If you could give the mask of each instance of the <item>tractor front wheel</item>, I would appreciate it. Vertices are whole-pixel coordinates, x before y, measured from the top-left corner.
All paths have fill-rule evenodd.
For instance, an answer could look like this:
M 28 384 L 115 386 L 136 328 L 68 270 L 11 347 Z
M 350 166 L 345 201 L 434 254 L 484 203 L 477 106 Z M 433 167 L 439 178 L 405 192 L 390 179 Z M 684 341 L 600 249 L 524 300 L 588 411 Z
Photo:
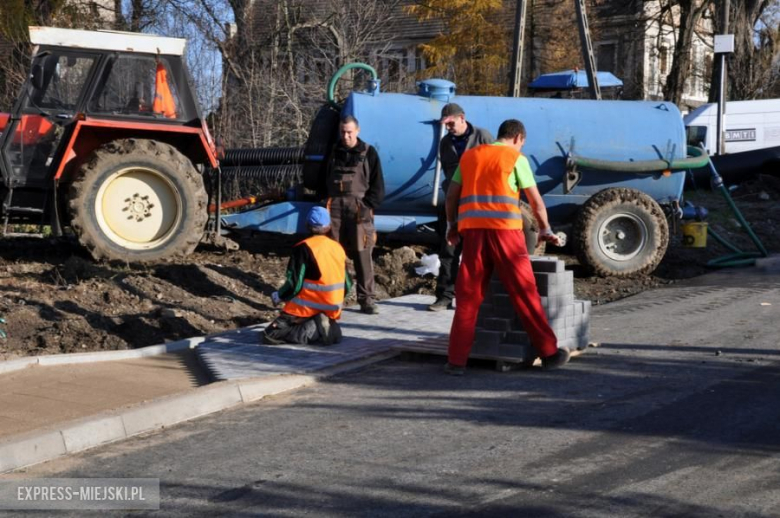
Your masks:
M 111 142 L 99 148 L 79 170 L 70 188 L 71 225 L 81 242 L 96 259 L 121 260 L 129 262 L 148 262 L 186 255 L 192 252 L 202 237 L 207 217 L 207 198 L 202 178 L 191 162 L 173 146 L 152 140 L 126 139 Z

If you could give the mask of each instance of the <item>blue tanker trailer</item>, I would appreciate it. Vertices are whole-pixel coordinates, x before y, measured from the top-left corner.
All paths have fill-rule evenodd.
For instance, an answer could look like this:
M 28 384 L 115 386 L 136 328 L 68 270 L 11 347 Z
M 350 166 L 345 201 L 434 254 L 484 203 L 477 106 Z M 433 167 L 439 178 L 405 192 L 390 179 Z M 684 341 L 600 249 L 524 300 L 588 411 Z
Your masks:
M 385 175 L 386 199 L 375 215 L 378 232 L 412 232 L 437 220 L 437 206 L 444 203 L 437 151 L 444 130 L 439 121 L 442 106 L 454 101 L 463 107 L 470 122 L 496 133 L 501 122 L 511 117 L 524 121 L 528 134 L 523 152 L 529 160 L 554 229 L 564 229 L 582 264 L 598 275 L 629 276 L 651 272 L 662 259 L 669 242 L 669 223 L 679 219 L 685 170 L 707 164 L 707 157 L 699 150 L 686 148 L 685 131 L 678 107 L 668 102 L 620 101 L 457 96 L 453 82 L 435 79 L 420 82 L 416 94 L 382 93 L 374 80 L 367 92 L 352 92 L 341 106 L 332 101 L 333 87 L 346 66 L 330 83 L 330 104 L 319 110 L 303 153 L 303 183 L 312 189 L 325 169 L 325 156 L 337 138 L 339 117 L 351 114 L 360 121 L 362 139 L 377 148 Z M 304 216 L 316 201 L 297 188 L 289 200 L 222 217 L 223 228 L 237 228 L 286 233 L 302 233 Z M 534 225 L 528 225 L 529 249 L 536 240 Z

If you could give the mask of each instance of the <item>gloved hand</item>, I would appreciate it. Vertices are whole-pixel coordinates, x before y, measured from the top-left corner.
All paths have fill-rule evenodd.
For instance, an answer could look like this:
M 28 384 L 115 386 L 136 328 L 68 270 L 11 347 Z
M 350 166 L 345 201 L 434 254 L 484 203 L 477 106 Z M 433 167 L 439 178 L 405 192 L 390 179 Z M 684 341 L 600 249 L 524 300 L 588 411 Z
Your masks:
M 274 291 L 271 295 L 271 298 L 275 306 L 281 303 L 281 299 L 280 299 L 278 291 Z
M 565 244 L 565 235 L 561 233 L 557 234 L 553 233 L 551 228 L 547 227 L 549 228 L 542 229 L 539 234 L 539 240 L 550 243 L 555 246 L 559 247 L 563 247 Z M 564 236 L 563 238 L 560 236 Z

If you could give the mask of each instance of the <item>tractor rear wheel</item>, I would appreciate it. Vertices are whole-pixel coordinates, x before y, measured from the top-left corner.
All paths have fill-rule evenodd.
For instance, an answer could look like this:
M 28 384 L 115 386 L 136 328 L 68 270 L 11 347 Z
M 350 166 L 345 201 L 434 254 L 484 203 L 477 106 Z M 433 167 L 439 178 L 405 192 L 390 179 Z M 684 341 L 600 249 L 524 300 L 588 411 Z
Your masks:
M 574 226 L 574 247 L 580 263 L 598 276 L 606 277 L 610 276 L 626 278 L 650 273 L 656 268 L 664 256 L 668 246 L 669 234 L 668 226 L 664 212 L 657 202 L 647 195 L 635 189 L 623 188 L 607 188 L 593 195 L 582 207 Z
M 192 252 L 202 237 L 208 216 L 206 208 L 207 198 L 202 178 L 191 162 L 173 146 L 153 140 L 127 139 L 110 142 L 102 146 L 82 165 L 70 187 L 69 200 L 72 226 L 82 245 L 88 249 L 95 259 L 122 260 L 129 262 L 148 262 L 186 255 Z

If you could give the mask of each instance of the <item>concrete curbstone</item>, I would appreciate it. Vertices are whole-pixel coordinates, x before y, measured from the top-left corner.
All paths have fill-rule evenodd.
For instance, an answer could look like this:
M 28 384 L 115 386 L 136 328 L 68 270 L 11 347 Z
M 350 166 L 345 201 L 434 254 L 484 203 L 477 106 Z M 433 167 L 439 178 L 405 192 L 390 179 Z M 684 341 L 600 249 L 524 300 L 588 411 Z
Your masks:
M 127 436 L 122 420 L 120 416 L 109 416 L 101 418 L 92 419 L 64 428 L 61 431 L 67 452 L 72 453 L 81 451 L 110 442 L 126 438 Z
M 155 345 L 136 349 L 113 351 L 102 351 L 94 352 L 39 356 L 31 359 L 36 363 L 42 366 L 60 365 L 69 364 L 78 364 L 107 361 L 116 361 L 140 358 L 175 352 L 195 347 L 206 339 L 206 337 L 197 337 L 159 345 Z M 0 373 L 5 372 L 0 362 Z
M 0 445 L 0 473 L 2 473 L 52 459 L 66 454 L 67 452 L 64 440 L 60 431 L 51 431 L 42 433 L 31 434 L 26 437 L 15 439 Z
M 147 404 L 140 407 L 128 409 L 120 414 L 127 435 L 129 436 L 171 425 L 234 406 L 243 401 L 237 383 L 218 383 L 196 389 L 194 392 L 171 396 Z
M 38 364 L 38 357 L 30 357 L 28 358 L 23 358 L 12 360 L 0 362 L 0 374 L 10 372 L 21 370 L 31 367 Z
M 274 395 L 306 386 L 317 382 L 317 377 L 310 375 L 293 375 L 279 376 L 277 375 L 273 377 L 238 381 L 238 388 L 243 402 L 246 403 L 258 400 L 268 396 Z

